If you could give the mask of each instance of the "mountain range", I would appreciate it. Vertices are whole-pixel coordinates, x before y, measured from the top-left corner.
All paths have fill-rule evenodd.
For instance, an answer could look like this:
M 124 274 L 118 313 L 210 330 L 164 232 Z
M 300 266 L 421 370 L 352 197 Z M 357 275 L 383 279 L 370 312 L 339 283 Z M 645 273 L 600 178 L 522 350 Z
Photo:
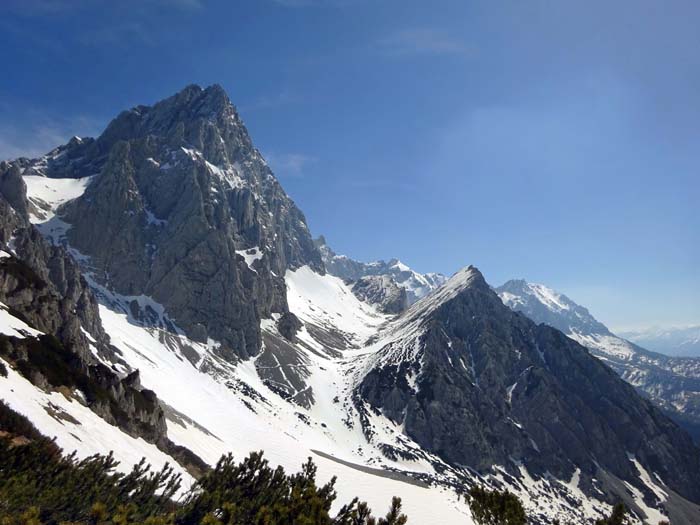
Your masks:
M 588 523 L 608 513 L 615 502 L 625 501 L 637 522 L 691 524 L 700 516 L 700 452 L 686 431 L 619 375 L 616 362 L 595 357 L 596 336 L 613 337 L 579 307 L 570 311 L 585 333 L 531 318 L 539 314 L 519 311 L 516 286 L 493 290 L 476 267 L 467 266 L 450 277 L 417 273 L 397 260 L 363 263 L 333 253 L 323 238 L 313 240 L 304 216 L 277 181 L 222 87 L 189 86 L 161 102 L 124 111 L 95 139 L 77 137 L 39 158 L 0 162 L 0 362 L 0 397 L 63 447 L 82 456 L 112 450 L 126 471 L 143 456 L 156 467 L 174 461 L 186 480 L 196 479 L 225 452 L 241 456 L 261 448 L 272 463 L 294 470 L 308 456 L 313 456 L 322 478 L 337 474 L 339 495 L 356 495 L 381 509 L 391 495 L 401 496 L 411 523 L 473 523 L 467 502 L 459 495 L 476 485 L 509 490 L 521 497 L 532 523 L 549 524 L 555 520 Z M 625 362 L 642 350 L 608 350 Z M 680 397 L 646 396 L 671 403 Z
M 700 359 L 694 358 L 674 357 L 649 351 L 613 333 L 591 315 L 587 309 L 577 304 L 567 297 L 543 285 L 530 283 L 523 280 L 511 280 L 496 289 L 504 304 L 526 315 L 537 323 L 545 323 L 560 330 L 589 349 L 591 353 L 605 362 L 643 395 L 651 400 L 700 442 Z

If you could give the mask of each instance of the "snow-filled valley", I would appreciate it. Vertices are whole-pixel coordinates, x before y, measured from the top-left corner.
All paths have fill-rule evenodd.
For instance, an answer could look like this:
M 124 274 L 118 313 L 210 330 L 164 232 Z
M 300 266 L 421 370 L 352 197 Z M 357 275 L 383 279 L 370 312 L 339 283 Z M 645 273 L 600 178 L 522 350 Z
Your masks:
M 518 481 L 497 466 L 492 477 L 480 478 L 470 470 L 451 467 L 413 443 L 396 423 L 369 410 L 373 435 L 368 441 L 351 393 L 366 370 L 379 363 L 415 357 L 425 315 L 456 295 L 472 278 L 471 268 L 464 269 L 397 318 L 382 313 L 357 298 L 343 280 L 328 274 L 322 275 L 308 267 L 288 271 L 285 278 L 289 308 L 303 323 L 294 346 L 298 358 L 292 363 L 277 361 L 261 363 L 262 356 L 232 363 L 217 355 L 218 342 L 210 339 L 206 344 L 189 340 L 182 331 L 162 328 L 173 324 L 134 318 L 131 305 L 135 300 L 141 309 L 147 306 L 163 320 L 168 316 L 164 308 L 147 297 L 125 297 L 110 291 L 91 278 L 89 259 L 72 249 L 73 256 L 83 262 L 86 274 L 100 303 L 99 312 L 103 326 L 124 362 L 106 364 L 140 370 L 142 386 L 156 392 L 166 410 L 169 438 L 213 465 L 223 453 L 231 452 L 238 458 L 260 449 L 272 463 L 294 472 L 308 456 L 318 464 L 321 481 L 337 475 L 338 506 L 355 496 L 367 501 L 376 512 L 384 511 L 393 496 L 400 496 L 412 523 L 471 524 L 469 507 L 454 489 L 468 480 L 501 485 L 518 494 L 531 513 L 552 518 L 562 515 L 592 517 L 608 510 L 609 505 L 586 498 L 574 480 L 533 480 L 521 466 L 523 477 Z M 17 411 L 28 415 L 41 431 L 56 438 L 65 451 L 75 450 L 82 456 L 113 450 L 125 470 L 143 456 L 157 468 L 171 459 L 149 443 L 126 435 L 91 412 L 78 399 L 59 393 L 44 393 L 12 370 L 7 380 L 0 380 L 0 395 Z M 42 204 L 43 214 L 32 219 L 41 224 L 54 217 L 57 207 L 80 194 L 88 181 L 68 182 L 63 180 L 31 177 L 28 186 L 31 201 Z M 302 371 L 313 401 L 306 407 L 286 399 L 260 375 L 263 368 L 277 367 L 281 378 Z M 383 443 L 414 453 L 414 459 L 388 459 L 379 449 Z M 273 341 L 280 338 L 274 318 L 262 321 L 262 332 Z M 2 331 L 33 330 L 12 316 Z M 250 267 L 261 256 L 259 248 L 239 252 Z M 65 244 L 63 228 L 51 239 Z M 388 343 L 401 341 L 388 352 L 381 351 Z M 186 487 L 194 480 L 182 470 Z M 568 495 L 552 499 L 551 491 Z
M 87 313 L 71 309 L 67 315 L 82 340 L 81 359 L 123 379 L 138 376 L 138 389 L 152 390 L 167 439 L 211 465 L 229 451 L 239 460 L 254 451 L 263 451 L 270 463 L 295 473 L 309 456 L 317 464 L 320 483 L 337 477 L 335 510 L 355 497 L 368 502 L 374 514 L 385 514 L 393 496 L 400 496 L 410 524 L 474 524 L 464 493 L 477 484 L 518 495 L 533 523 L 543 525 L 556 519 L 587 524 L 611 511 L 609 489 L 618 490 L 643 523 L 653 525 L 666 515 L 664 503 L 688 502 L 662 482 L 645 445 L 593 457 L 589 432 L 570 414 L 578 410 L 594 428 L 593 437 L 616 439 L 625 432 L 596 412 L 596 384 L 581 392 L 570 378 L 589 372 L 615 391 L 614 408 L 624 407 L 657 432 L 656 421 L 640 408 L 632 390 L 569 338 L 543 330 L 506 308 L 475 267 L 466 267 L 451 276 L 417 273 L 398 260 L 359 263 L 314 243 L 302 214 L 281 189 L 221 88 L 190 87 L 151 108 L 142 105 L 120 115 L 100 139 L 75 139 L 38 160 L 22 159 L 17 172 L 26 187 L 26 214 L 33 225 L 22 241 L 36 237 L 44 244 L 29 253 L 38 258 L 56 256 L 47 272 L 78 275 L 61 293 L 74 295 Z M 8 374 L 0 379 L 0 397 L 68 452 L 75 450 L 79 457 L 112 451 L 126 472 L 144 456 L 156 469 L 169 461 L 183 477 L 185 490 L 195 482 L 186 462 L 167 453 L 160 440 L 134 437 L 96 414 L 79 387 L 51 389 L 32 382 L 0 354 Z M 352 285 L 367 276 L 399 286 L 405 300 L 400 310 L 383 310 L 372 297 L 359 295 Z M 0 302 L 0 334 L 28 341 L 43 334 L 12 307 Z M 588 346 L 602 345 L 622 361 L 634 350 L 603 332 L 572 332 L 567 335 Z M 581 319 L 582 309 L 543 286 L 532 290 L 546 310 Z M 172 145 L 176 116 L 190 137 L 207 136 L 206 143 Z M 11 231 L 0 250 L 2 262 L 21 259 Z M 659 449 L 675 467 L 683 456 L 670 453 L 664 435 Z M 129 135 L 113 145 L 111 132 Z M 559 442 L 580 436 L 573 448 Z M 503 300 L 520 301 L 513 293 Z

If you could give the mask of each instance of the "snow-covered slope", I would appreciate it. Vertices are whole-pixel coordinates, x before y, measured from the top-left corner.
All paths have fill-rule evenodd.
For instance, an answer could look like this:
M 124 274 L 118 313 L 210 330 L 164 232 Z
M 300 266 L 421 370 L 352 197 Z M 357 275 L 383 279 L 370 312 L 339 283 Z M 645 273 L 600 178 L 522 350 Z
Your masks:
M 83 349 L 92 362 L 128 378 L 139 369 L 140 385 L 155 392 L 164 436 L 212 464 L 226 451 L 240 457 L 262 449 L 272 463 L 293 471 L 310 455 L 318 465 L 321 481 L 337 475 L 338 506 L 356 495 L 380 513 L 394 495 L 401 496 L 411 523 L 472 524 L 467 504 L 457 495 L 476 482 L 519 494 L 535 524 L 550 524 L 555 517 L 584 523 L 611 509 L 601 490 L 612 489 L 649 523 L 680 499 L 660 478 L 696 500 L 692 451 L 672 424 L 651 409 L 586 351 L 554 330 L 538 327 L 504 307 L 475 268 L 465 268 L 448 280 L 440 274 L 419 274 L 397 260 L 363 264 L 313 245 L 304 217 L 275 180 L 221 87 L 191 87 L 151 107 L 139 106 L 119 115 L 99 139 L 75 139 L 38 160 L 20 159 L 2 167 L 9 180 L 23 176 L 29 202 L 22 203 L 18 191 L 1 195 L 0 205 L 24 212 L 47 240 L 62 245 L 81 266 L 80 283 L 89 288 L 101 340 Z M 81 455 L 113 449 L 126 468 L 143 455 L 158 466 L 168 457 L 144 440 L 130 437 L 82 405 L 79 394 L 44 391 L 10 370 L 8 378 L 0 377 L 0 395 L 68 450 L 77 449 Z M 407 291 L 414 304 L 397 316 L 381 311 L 347 282 L 365 276 L 385 276 Z M 635 439 L 613 418 L 590 408 L 600 395 L 601 383 L 616 410 L 629 409 Z M 35 328 L 0 307 L 0 330 L 15 337 L 36 335 Z M 542 288 L 539 301 L 557 312 L 583 313 Z M 1 228 L 3 248 L 12 252 L 12 232 Z M 590 435 L 618 440 L 606 451 Z M 108 338 L 112 351 L 94 350 Z M 43 239 L 31 226 L 25 238 Z M 652 434 L 656 448 L 651 455 L 646 437 Z M 657 456 L 664 464 L 648 467 Z M 581 377 L 584 389 L 570 379 Z M 587 420 L 573 419 L 574 410 Z
M 415 523 L 430 523 L 433 518 L 445 523 L 469 523 L 468 510 L 452 491 L 440 487 L 426 488 L 407 474 L 433 472 L 428 462 L 405 463 L 388 461 L 367 443 L 348 402 L 348 369 L 352 367 L 357 350 L 341 351 L 342 346 L 359 347 L 387 318 L 355 298 L 341 280 L 329 275 L 322 276 L 305 267 L 287 275 L 289 307 L 306 323 L 299 333 L 298 349 L 308 373 L 307 385 L 315 392 L 313 406 L 305 408 L 282 398 L 261 379 L 255 358 L 233 365 L 217 355 L 214 340 L 205 345 L 141 324 L 131 316 L 123 299 L 102 292 L 100 313 L 106 330 L 128 364 L 140 370 L 143 385 L 156 391 L 168 408 L 168 435 L 175 443 L 185 446 L 212 464 L 229 450 L 239 458 L 254 450 L 263 450 L 272 463 L 294 471 L 308 455 L 318 464 L 321 479 L 338 476 L 339 505 L 355 495 L 369 502 L 374 510 L 384 509 L 393 495 L 402 496 L 405 510 Z M 343 332 L 343 344 L 330 348 L 308 333 L 310 325 Z M 264 330 L 275 338 L 280 338 L 273 320 L 264 321 Z M 387 427 L 387 433 L 398 433 L 398 429 Z
M 289 402 L 263 381 L 257 362 L 263 356 L 233 365 L 217 356 L 214 340 L 205 345 L 141 324 L 129 314 L 127 301 L 101 290 L 101 314 L 105 328 L 127 363 L 141 371 L 142 384 L 157 391 L 168 408 L 168 436 L 213 464 L 223 452 L 232 451 L 238 458 L 254 449 L 263 449 L 271 462 L 294 470 L 307 455 L 315 458 L 321 478 L 338 477 L 339 503 L 355 494 L 369 502 L 373 509 L 381 509 L 393 494 L 401 497 L 412 523 L 471 524 L 469 509 L 454 491 L 470 479 L 494 486 L 507 486 L 521 497 L 531 513 L 545 515 L 598 516 L 610 508 L 606 504 L 589 500 L 579 489 L 575 480 L 532 480 L 524 469 L 521 482 L 505 470 L 496 468 L 493 475 L 482 479 L 467 469 L 456 469 L 424 450 L 404 434 L 401 427 L 378 413 L 364 413 L 370 420 L 363 422 L 351 396 L 364 373 L 383 361 L 400 358 L 376 352 L 389 343 L 420 334 L 425 316 L 469 284 L 470 270 L 465 270 L 438 292 L 416 304 L 396 322 L 355 298 L 346 284 L 334 276 L 318 274 L 305 266 L 286 275 L 289 308 L 303 323 L 294 345 L 307 372 L 307 386 L 314 391 L 314 403 L 308 408 Z M 405 458 L 389 459 L 382 449 L 387 445 L 406 452 Z M 263 322 L 265 333 L 275 339 L 280 337 L 273 319 Z M 550 497 L 552 489 L 567 494 L 567 499 Z M 365 433 L 368 423 L 373 432 L 370 440 Z M 299 366 L 279 363 L 280 368 Z
M 93 177 L 87 177 L 75 179 L 54 179 L 39 175 L 26 175 L 23 179 L 27 187 L 27 192 L 30 202 L 34 208 L 31 214 L 32 221 L 36 223 L 42 223 L 47 221 L 54 217 L 56 209 L 62 204 L 78 197 L 83 194 L 87 186 L 91 181 Z
M 352 394 L 366 372 L 384 364 L 415 358 L 418 340 L 431 313 L 469 286 L 476 274 L 469 267 L 420 300 L 396 320 L 357 298 L 343 279 L 304 266 L 285 275 L 288 308 L 302 323 L 291 342 L 281 336 L 276 316 L 262 322 L 265 346 L 258 357 L 233 363 L 221 357 L 216 340 L 197 344 L 169 321 L 165 309 L 150 298 L 119 296 L 90 279 L 90 260 L 73 249 L 72 253 L 81 261 L 100 302 L 100 314 L 105 330 L 127 366 L 140 370 L 142 385 L 157 392 L 166 409 L 169 439 L 212 463 L 229 450 L 240 458 L 252 450 L 264 450 L 271 462 L 294 471 L 308 455 L 317 462 L 321 479 L 338 476 L 339 504 L 356 495 L 378 510 L 384 508 L 393 494 L 403 498 L 405 510 L 414 523 L 470 523 L 469 509 L 454 490 L 476 480 L 491 486 L 507 486 L 519 495 L 531 514 L 554 517 L 562 515 L 596 517 L 610 507 L 583 495 L 576 479 L 555 481 L 532 478 L 523 467 L 520 481 L 504 467 L 496 467 L 490 476 L 482 478 L 467 469 L 458 469 L 423 449 L 404 434 L 402 426 L 373 411 L 359 411 Z M 168 457 L 144 441 L 126 437 L 74 400 L 54 403 L 110 447 L 126 466 L 144 456 L 158 466 Z M 10 392 L 3 395 L 13 406 L 30 415 L 42 432 L 60 437 L 59 445 L 87 456 L 101 445 L 85 446 L 83 437 L 68 422 L 44 417 L 48 396 L 25 381 L 21 391 L 7 382 Z M 281 395 L 299 377 L 303 378 L 302 388 L 308 390 L 310 404 L 294 402 L 299 392 Z M 53 198 L 49 212 L 76 195 L 78 190 Z M 47 186 L 60 187 L 60 182 L 29 186 L 46 191 Z M 569 496 L 551 498 L 552 490 Z M 274 385 L 277 376 L 285 385 Z M 279 352 L 280 345 L 287 345 L 285 352 Z M 13 375 L 13 382 L 24 381 Z M 272 367 L 278 375 L 269 375 Z

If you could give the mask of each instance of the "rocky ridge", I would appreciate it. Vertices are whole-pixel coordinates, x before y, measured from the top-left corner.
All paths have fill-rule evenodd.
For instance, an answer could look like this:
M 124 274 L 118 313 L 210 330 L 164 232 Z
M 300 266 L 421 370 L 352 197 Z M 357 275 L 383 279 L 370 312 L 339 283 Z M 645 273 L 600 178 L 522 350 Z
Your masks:
M 147 296 L 166 307 L 169 319 L 196 341 L 218 340 L 231 360 L 259 354 L 262 344 L 259 319 L 287 312 L 283 276 L 286 269 L 307 265 L 323 272 L 323 262 L 312 241 L 302 213 L 286 195 L 255 147 L 229 98 L 218 85 L 204 89 L 190 85 L 177 94 L 152 106 L 138 106 L 117 116 L 99 138 L 74 141 L 45 158 L 16 163 L 27 174 L 58 178 L 96 176 L 82 195 L 63 206 L 47 229 L 55 229 L 57 238 L 90 259 L 92 277 L 108 289 L 125 296 Z
M 224 452 L 245 453 L 259 447 L 288 468 L 312 453 L 327 474 L 341 472 L 371 499 L 381 486 L 406 497 L 407 511 L 426 522 L 445 510 L 443 523 L 470 522 L 463 503 L 453 493 L 478 482 L 515 491 L 523 498 L 534 523 L 545 524 L 560 516 L 581 521 L 598 517 L 617 499 L 624 499 L 639 518 L 670 517 L 674 523 L 689 525 L 698 500 L 700 456 L 683 432 L 580 345 L 552 327 L 539 325 L 505 307 L 474 267 L 462 270 L 446 282 L 444 276 L 418 274 L 396 260 L 365 264 L 334 255 L 324 242 L 313 243 L 301 213 L 281 190 L 222 89 L 190 86 L 168 100 L 122 113 L 98 139 L 75 139 L 38 160 L 20 159 L 4 166 L 31 186 L 29 200 L 17 199 L 14 184 L 4 194 L 27 214 L 47 240 L 46 247 L 73 255 L 94 299 L 109 346 L 92 358 L 125 374 L 139 369 L 139 381 L 159 395 L 157 403 L 167 418 L 166 436 L 212 463 Z M 12 391 L 20 382 L 13 374 L 0 382 L 0 391 L 18 404 L 34 402 Z M 75 422 L 66 422 L 63 438 L 74 444 Z M 6 358 L 23 345 L 12 340 Z
M 696 468 L 700 466 L 700 457 L 690 438 L 597 359 L 592 358 L 584 347 L 545 324 L 538 325 L 505 306 L 476 269 L 471 266 L 455 275 L 441 289 L 421 300 L 391 324 L 358 385 L 355 396 L 359 407 L 362 400 L 402 426 L 407 434 L 425 449 L 434 452 L 451 464 L 458 464 L 483 472 L 495 464 L 525 465 L 531 474 L 566 479 L 579 472 L 579 483 L 590 493 L 616 494 L 615 483 L 601 481 L 605 475 L 635 485 L 637 472 L 630 456 L 668 482 L 671 489 L 694 501 L 699 499 Z
M 350 282 L 354 282 L 364 277 L 379 276 L 388 276 L 401 288 L 406 290 L 408 303 L 412 304 L 443 284 L 447 279 L 444 275 L 437 273 L 427 273 L 423 274 L 416 272 L 397 259 L 393 258 L 388 261 L 381 260 L 368 263 L 359 262 L 344 255 L 338 255 L 328 246 L 325 237 L 321 236 L 314 241 L 320 252 L 327 271 L 331 274 Z
M 171 442 L 167 435 L 166 419 L 156 393 L 141 386 L 138 370 L 133 370 L 121 359 L 119 350 L 112 346 L 101 322 L 97 300 L 73 258 L 63 247 L 49 244 L 28 219 L 33 205 L 26 197 L 26 187 L 18 166 L 0 162 L 0 244 L 2 251 L 0 262 L 0 302 L 9 314 L 29 328 L 14 335 L 0 334 L 0 356 L 43 391 L 59 391 L 89 408 L 106 421 L 132 436 L 142 438 L 169 453 L 191 471 L 200 473 L 205 466 L 195 455 Z M 66 417 L 55 407 L 49 407 L 56 417 Z
M 536 322 L 553 326 L 586 347 L 597 357 L 603 360 L 623 378 L 685 428 L 700 443 L 700 359 L 694 358 L 673 357 L 649 351 L 614 334 L 604 325 L 595 319 L 588 310 L 561 294 L 542 285 L 529 283 L 523 280 L 511 280 L 496 289 L 503 302 L 512 309 L 523 313 Z

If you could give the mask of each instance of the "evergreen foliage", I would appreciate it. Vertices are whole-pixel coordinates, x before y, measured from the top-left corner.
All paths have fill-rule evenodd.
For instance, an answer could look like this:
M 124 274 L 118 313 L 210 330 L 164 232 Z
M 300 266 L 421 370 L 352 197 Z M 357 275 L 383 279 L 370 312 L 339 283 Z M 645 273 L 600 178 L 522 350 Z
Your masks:
M 487 490 L 482 487 L 476 486 L 468 492 L 468 499 L 472 515 L 477 524 L 482 525 L 525 525 L 528 521 L 523 507 L 518 497 L 508 491 L 502 492 L 496 490 L 492 491 Z
M 316 484 L 317 468 L 310 458 L 298 473 L 288 475 L 281 467 L 271 468 L 261 452 L 255 452 L 238 464 L 230 454 L 222 457 L 214 468 L 206 473 L 178 502 L 174 500 L 180 488 L 180 479 L 167 464 L 162 470 L 153 472 L 143 459 L 128 475 L 116 470 L 117 462 L 111 454 L 79 459 L 73 454 L 65 456 L 54 442 L 42 436 L 27 419 L 0 402 L 0 525 L 231 525 L 405 525 L 408 519 L 402 514 L 400 498 L 394 498 L 386 517 L 375 518 L 366 504 L 356 498 L 342 508 L 334 518 L 329 512 L 336 497 L 335 478 L 320 487 Z
M 595 525 L 625 525 L 629 522 L 627 518 L 627 514 L 628 512 L 626 506 L 622 503 L 617 503 L 613 508 L 611 515 L 609 517 L 597 520 Z

